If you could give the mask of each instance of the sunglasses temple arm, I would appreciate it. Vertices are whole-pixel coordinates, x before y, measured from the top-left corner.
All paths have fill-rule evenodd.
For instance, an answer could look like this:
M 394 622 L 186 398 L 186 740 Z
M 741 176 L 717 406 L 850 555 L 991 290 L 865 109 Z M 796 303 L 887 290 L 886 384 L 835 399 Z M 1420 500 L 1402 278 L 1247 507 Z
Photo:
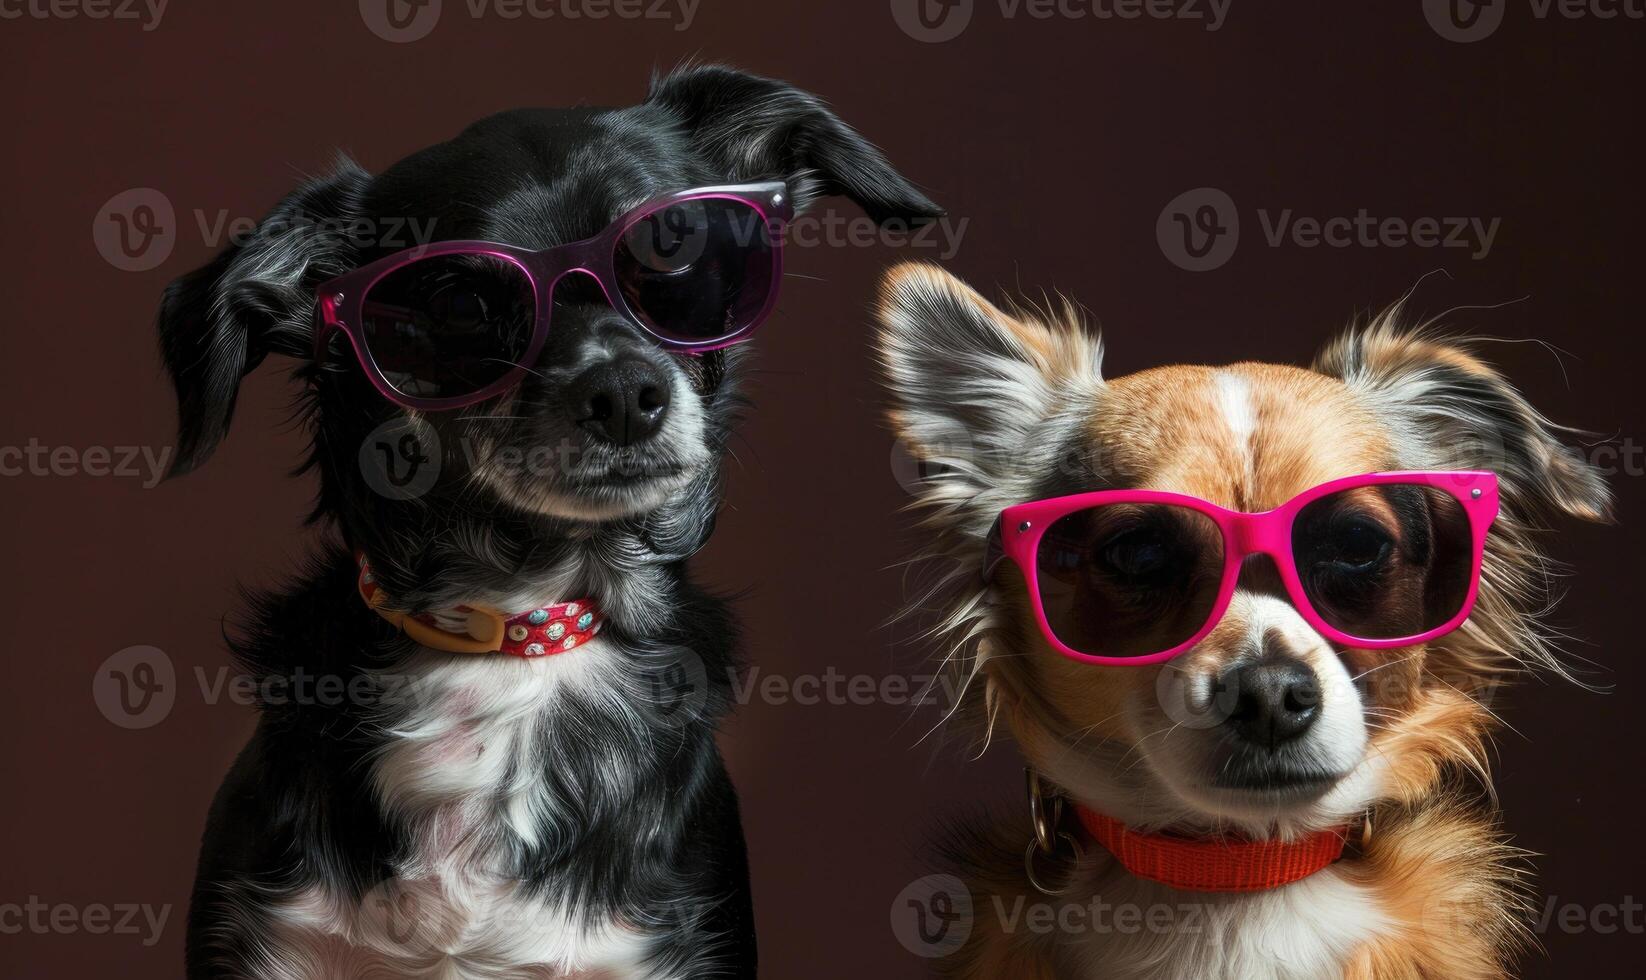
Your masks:
M 999 566 L 1006 556 L 1004 550 L 1001 534 L 1001 518 L 997 517 L 990 529 L 986 541 L 982 567 L 982 581 L 986 584 L 992 582 Z
M 327 299 L 317 298 L 311 320 L 314 337 L 314 358 L 317 363 L 323 363 L 325 358 L 325 343 L 331 332 L 336 329 L 335 316 L 329 308 Z

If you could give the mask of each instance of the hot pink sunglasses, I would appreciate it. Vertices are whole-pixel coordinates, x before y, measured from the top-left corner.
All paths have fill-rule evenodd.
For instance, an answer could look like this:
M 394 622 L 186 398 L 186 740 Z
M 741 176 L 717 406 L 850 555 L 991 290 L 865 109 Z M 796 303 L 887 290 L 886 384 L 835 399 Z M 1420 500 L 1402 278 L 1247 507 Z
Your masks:
M 1393 648 L 1419 643 L 1452 631 L 1464 622 L 1476 601 L 1487 533 L 1499 510 L 1497 475 L 1482 471 L 1369 473 L 1337 480 L 1309 489 L 1277 508 L 1257 514 L 1231 511 L 1194 496 L 1151 490 L 1100 491 L 1018 504 L 1003 510 L 990 534 L 984 573 L 991 581 L 1001 559 L 1010 558 L 1023 573 L 1041 632 L 1056 650 L 1074 659 L 1098 664 L 1146 664 L 1164 662 L 1192 648 L 1213 630 L 1227 609 L 1248 556 L 1269 555 L 1296 610 L 1329 642 L 1356 648 Z
M 478 402 L 507 390 L 526 375 L 548 336 L 554 288 L 562 277 L 573 272 L 593 277 L 614 309 L 666 348 L 684 352 L 706 352 L 744 340 L 774 307 L 781 276 L 781 225 L 794 213 L 784 183 L 771 182 L 689 189 L 660 196 L 631 209 L 595 237 L 538 252 L 485 241 L 444 241 L 400 251 L 326 282 L 317 289 L 316 359 L 324 358 L 326 339 L 333 329 L 346 335 L 363 370 L 381 394 L 403 407 L 422 410 L 453 409 Z

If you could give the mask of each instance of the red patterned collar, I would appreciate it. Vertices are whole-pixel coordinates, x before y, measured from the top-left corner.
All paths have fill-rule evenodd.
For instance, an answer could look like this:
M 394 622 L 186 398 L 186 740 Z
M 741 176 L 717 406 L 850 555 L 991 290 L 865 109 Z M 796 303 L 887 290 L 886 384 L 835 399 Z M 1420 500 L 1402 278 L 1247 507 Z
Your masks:
M 477 606 L 461 605 L 434 613 L 409 614 L 386 607 L 387 595 L 378 587 L 365 555 L 357 555 L 359 567 L 357 589 L 368 606 L 418 643 L 431 648 L 454 653 L 502 653 L 531 659 L 569 651 L 590 640 L 599 633 L 606 620 L 596 604 L 589 599 L 550 604 L 512 615 Z
M 1077 805 L 1078 818 L 1087 831 L 1133 875 L 1185 890 L 1208 892 L 1252 892 L 1274 889 L 1312 875 L 1338 860 L 1344 851 L 1348 828 L 1320 831 L 1289 842 L 1235 838 L 1194 838 L 1136 832 L 1113 818 Z

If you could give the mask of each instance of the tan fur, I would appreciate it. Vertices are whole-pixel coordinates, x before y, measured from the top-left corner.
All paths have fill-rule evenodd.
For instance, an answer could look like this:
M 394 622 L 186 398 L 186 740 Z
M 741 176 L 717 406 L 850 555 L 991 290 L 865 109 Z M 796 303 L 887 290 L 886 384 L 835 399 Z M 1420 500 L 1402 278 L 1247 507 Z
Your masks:
M 1278 505 L 1299 491 L 1327 480 L 1376 468 L 1389 460 L 1388 446 L 1374 421 L 1340 384 L 1311 371 L 1281 365 L 1242 363 L 1220 368 L 1173 365 L 1107 381 L 1103 404 L 1089 421 L 1094 448 L 1113 469 L 1119 483 L 1192 494 L 1233 509 L 1255 511 Z M 1249 383 L 1257 425 L 1251 455 L 1256 469 L 1248 466 L 1219 410 L 1215 375 L 1222 373 Z
M 1525 949 L 1531 941 L 1522 886 L 1523 854 L 1507 845 L 1471 802 L 1445 793 L 1417 801 L 1412 808 L 1389 809 L 1362 858 L 1343 864 L 1343 873 L 1364 882 L 1377 896 L 1378 904 L 1397 922 L 1398 929 L 1359 950 L 1345 975 L 1373 978 L 1435 977 L 1482 980 L 1507 976 L 1504 953 Z
M 1491 545 L 1479 604 L 1466 628 L 1429 645 L 1390 651 L 1345 650 L 1335 653 L 1350 674 L 1368 679 L 1366 758 L 1376 763 L 1368 846 L 1323 872 L 1362 897 L 1376 933 L 1338 961 L 1350 978 L 1505 977 L 1511 955 L 1527 945 L 1520 854 L 1503 842 L 1489 809 L 1456 789 L 1465 773 L 1488 779 L 1484 751 L 1496 717 L 1476 698 L 1499 678 L 1532 663 L 1555 665 L 1533 625 L 1540 558 L 1527 531 L 1530 514 L 1557 510 L 1583 517 L 1605 516 L 1605 493 L 1561 455 L 1549 425 L 1468 349 L 1395 328 L 1391 314 L 1329 349 L 1313 369 L 1250 362 L 1215 368 L 1180 364 L 1109 380 L 1098 377 L 1100 348 L 1067 306 L 1059 316 L 1008 315 L 936 267 L 902 266 L 889 275 L 882 291 L 882 354 L 894 383 L 909 376 L 910 339 L 891 327 L 911 319 L 909 296 L 939 295 L 974 308 L 1063 400 L 1055 411 L 1082 416 L 1083 453 L 1108 486 L 1176 490 L 1243 512 L 1269 509 L 1318 484 L 1353 474 L 1414 466 L 1409 457 L 1424 451 L 1426 468 L 1493 468 L 1503 479 L 1504 511 Z M 952 574 L 927 594 L 953 603 L 935 632 L 950 643 L 942 652 L 983 706 L 963 715 L 985 734 L 1003 726 L 1037 771 L 1075 773 L 1094 765 L 1124 782 L 1148 742 L 1170 742 L 1173 725 L 1150 706 L 1166 672 L 1210 671 L 1233 656 L 1248 626 L 1235 607 L 1204 642 L 1167 665 L 1113 668 L 1076 662 L 1051 650 L 1035 625 L 1020 574 L 1003 562 L 986 598 L 967 590 L 963 574 Z M 1014 822 L 974 833 L 950 850 L 974 895 L 975 923 L 967 946 L 939 966 L 946 976 L 969 978 L 1087 976 L 1072 948 L 1114 939 L 1033 936 L 1001 927 L 997 902 L 1043 901 L 1021 869 L 1026 823 Z M 1414 432 L 1434 443 L 1448 442 L 1446 407 L 1407 420 L 1390 414 L 1392 402 L 1423 396 L 1420 384 L 1450 371 L 1503 390 L 1509 424 L 1527 425 L 1526 460 L 1448 457 L 1451 445 L 1414 445 Z M 962 562 L 981 518 L 967 513 L 965 496 L 951 489 L 926 504 L 925 526 L 938 538 L 930 554 Z M 1077 879 L 1101 890 L 1120 871 L 1090 842 Z M 919 418 L 920 405 L 893 409 L 892 423 L 918 447 Z

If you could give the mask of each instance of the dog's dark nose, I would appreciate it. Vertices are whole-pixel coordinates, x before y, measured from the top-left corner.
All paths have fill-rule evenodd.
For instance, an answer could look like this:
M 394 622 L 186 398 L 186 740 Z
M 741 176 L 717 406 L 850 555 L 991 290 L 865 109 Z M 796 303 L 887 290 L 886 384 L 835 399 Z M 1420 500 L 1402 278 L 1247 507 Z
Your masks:
M 1309 666 L 1294 658 L 1286 657 L 1242 665 L 1224 674 L 1220 681 L 1225 690 L 1234 693 L 1234 709 L 1225 724 L 1241 738 L 1251 744 L 1272 749 L 1305 733 L 1318 717 L 1321 697 L 1317 678 Z
M 596 365 L 572 380 L 568 388 L 569 407 L 577 424 L 602 439 L 620 446 L 628 446 L 648 439 L 658 431 L 667 413 L 670 397 L 670 385 L 661 370 L 644 359 L 628 357 Z

